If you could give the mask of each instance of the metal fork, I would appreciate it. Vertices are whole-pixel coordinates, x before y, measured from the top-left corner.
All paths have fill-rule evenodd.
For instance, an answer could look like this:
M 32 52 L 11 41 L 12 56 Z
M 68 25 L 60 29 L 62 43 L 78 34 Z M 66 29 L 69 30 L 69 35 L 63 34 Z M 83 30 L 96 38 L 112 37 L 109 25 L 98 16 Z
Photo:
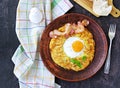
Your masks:
M 110 42 L 108 54 L 105 65 L 104 69 L 104 73 L 107 74 L 109 74 L 110 67 L 110 63 L 111 53 L 111 49 L 112 41 L 115 36 L 116 30 L 116 24 L 110 24 L 108 35 L 110 40 Z

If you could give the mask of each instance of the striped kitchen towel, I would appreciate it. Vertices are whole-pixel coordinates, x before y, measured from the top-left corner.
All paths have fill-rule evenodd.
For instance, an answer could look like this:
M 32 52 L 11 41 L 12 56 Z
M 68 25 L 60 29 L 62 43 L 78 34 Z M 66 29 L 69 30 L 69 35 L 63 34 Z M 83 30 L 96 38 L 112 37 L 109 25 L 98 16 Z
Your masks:
M 43 63 L 39 54 L 38 48 L 39 44 L 40 35 L 41 35 L 43 30 L 44 30 L 46 25 L 53 19 L 54 19 L 59 16 L 64 14 L 73 6 L 69 0 L 19 0 L 19 3 L 17 8 L 16 25 L 16 33 L 18 38 L 20 42 L 20 44 L 13 56 L 12 59 L 12 60 L 14 63 L 15 64 L 14 73 L 18 79 L 19 80 L 20 88 L 55 88 L 55 78 L 46 68 Z M 36 10 L 38 10 L 37 14 L 36 12 Z M 34 14 L 35 12 L 36 14 Z

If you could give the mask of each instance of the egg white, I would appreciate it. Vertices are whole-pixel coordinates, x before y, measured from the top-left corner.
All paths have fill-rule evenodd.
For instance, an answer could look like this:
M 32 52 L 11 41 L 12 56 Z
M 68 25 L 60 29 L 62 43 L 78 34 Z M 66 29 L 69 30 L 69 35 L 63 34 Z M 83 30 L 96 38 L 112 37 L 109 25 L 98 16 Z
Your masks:
M 79 41 L 83 43 L 84 46 L 84 44 L 83 40 L 82 40 L 78 37 L 69 37 L 65 42 L 63 45 L 63 49 L 66 55 L 71 58 L 74 58 L 83 54 L 84 52 L 83 53 L 84 47 L 83 48 L 80 52 L 75 52 L 72 48 L 72 43 L 76 41 Z

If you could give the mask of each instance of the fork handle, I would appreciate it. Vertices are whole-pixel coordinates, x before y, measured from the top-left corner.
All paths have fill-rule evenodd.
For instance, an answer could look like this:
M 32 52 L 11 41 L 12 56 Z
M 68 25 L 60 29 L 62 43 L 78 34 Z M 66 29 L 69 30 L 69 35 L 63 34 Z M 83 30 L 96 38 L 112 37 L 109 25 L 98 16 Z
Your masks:
M 104 73 L 107 74 L 109 74 L 110 66 L 110 61 L 111 57 L 110 59 L 111 53 L 111 51 L 112 39 L 110 39 L 110 44 L 108 54 L 105 65 L 104 69 Z

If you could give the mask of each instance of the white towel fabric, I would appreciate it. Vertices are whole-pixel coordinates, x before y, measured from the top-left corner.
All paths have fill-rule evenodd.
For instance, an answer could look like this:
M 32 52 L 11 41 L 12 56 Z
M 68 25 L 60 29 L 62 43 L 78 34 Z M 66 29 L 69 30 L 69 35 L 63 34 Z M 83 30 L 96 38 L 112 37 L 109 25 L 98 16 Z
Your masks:
M 46 68 L 43 64 L 43 63 L 39 54 L 38 48 L 39 44 L 39 40 L 40 36 L 45 28 L 46 25 L 53 19 L 54 19 L 59 16 L 64 14 L 73 6 L 70 2 L 69 0 L 19 0 L 18 9 L 17 7 L 16 25 L 16 33 L 18 38 L 20 42 L 20 44 L 13 56 L 12 59 L 12 60 L 14 63 L 15 64 L 14 73 L 18 79 L 19 80 L 20 88 L 55 88 L 55 78 Z M 33 19 L 31 21 L 30 13 L 32 8 L 37 8 L 39 11 L 38 18 L 39 16 L 38 20 L 35 19 L 36 17 L 37 15 L 33 14 L 33 17 L 35 16 L 35 18 L 31 18 Z M 39 22 L 40 23 L 34 23 L 35 20 Z

